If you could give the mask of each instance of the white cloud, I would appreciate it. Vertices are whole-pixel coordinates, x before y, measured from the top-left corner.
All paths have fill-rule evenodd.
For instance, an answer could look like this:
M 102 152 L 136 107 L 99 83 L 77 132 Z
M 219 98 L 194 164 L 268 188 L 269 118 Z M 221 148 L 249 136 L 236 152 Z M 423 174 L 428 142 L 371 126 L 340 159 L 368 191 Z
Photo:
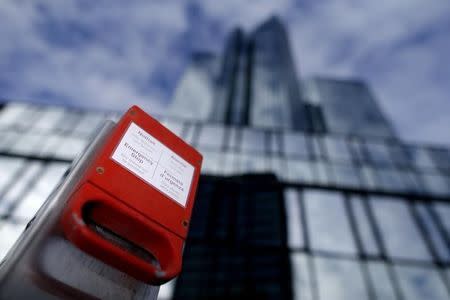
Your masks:
M 167 103 L 168 93 L 167 88 L 151 81 L 165 72 L 168 77 L 180 72 L 186 60 L 172 51 L 171 46 L 174 38 L 187 28 L 183 6 L 173 3 L 139 3 L 139 5 L 124 5 L 108 8 L 94 4 L 85 9 L 76 1 L 61 3 L 40 1 L 27 3 L 7 0 L 0 5 L 0 18 L 9 26 L 3 26 L 0 32 L 1 39 L 11 41 L 0 45 L 0 65 L 5 66 L 0 80 L 13 87 L 5 92 L 2 97 L 42 102 L 55 101 L 78 106 L 86 106 L 107 109 L 123 109 L 133 103 L 141 102 L 154 111 L 162 111 Z M 169 69 L 165 71 L 160 69 L 164 61 Z
M 449 93 L 450 73 L 446 67 L 450 62 L 450 42 L 447 37 L 450 31 L 450 1 L 433 1 L 433 4 L 418 0 L 414 1 L 329 1 L 321 5 L 314 5 L 305 11 L 297 10 L 288 16 L 290 33 L 295 55 L 303 75 L 321 75 L 351 77 L 362 77 L 368 81 L 377 97 L 382 108 L 393 121 L 401 137 L 414 141 L 450 144 L 450 140 L 446 131 L 450 126 L 450 110 Z
M 225 35 L 237 24 L 249 30 L 273 14 L 280 15 L 287 25 L 294 56 L 301 74 L 306 76 L 318 74 L 332 76 L 361 77 L 370 83 L 383 109 L 394 122 L 401 136 L 410 140 L 444 143 L 450 144 L 446 131 L 450 126 L 450 103 L 448 99 L 450 78 L 449 63 L 450 2 L 446 0 L 423 1 L 419 0 L 375 1 L 295 1 L 291 0 L 269 1 L 142 1 L 116 2 L 66 1 L 38 1 L 28 2 L 5 0 L 0 3 L 0 37 L 3 41 L 0 45 L 0 97 L 37 101 L 57 101 L 79 106 L 86 106 L 107 109 L 122 109 L 134 102 L 139 102 L 157 111 L 163 111 L 172 95 L 173 90 L 188 61 L 189 51 L 197 49 L 211 49 L 222 52 Z

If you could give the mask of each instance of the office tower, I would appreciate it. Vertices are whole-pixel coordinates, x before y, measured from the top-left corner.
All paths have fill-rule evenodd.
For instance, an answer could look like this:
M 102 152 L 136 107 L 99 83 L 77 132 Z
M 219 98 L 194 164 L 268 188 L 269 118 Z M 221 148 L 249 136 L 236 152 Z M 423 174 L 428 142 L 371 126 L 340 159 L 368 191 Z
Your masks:
M 178 279 L 164 288 L 159 295 L 163 299 L 449 299 L 450 284 L 450 149 L 431 145 L 413 145 L 403 142 L 377 104 L 375 96 L 363 81 L 328 78 L 299 79 L 290 52 L 287 33 L 279 20 L 272 18 L 251 32 L 233 31 L 226 42 L 224 53 L 214 55 L 203 53 L 195 56 L 180 82 L 167 116 L 159 116 L 159 120 L 204 154 L 203 172 L 184 256 L 183 272 Z M 0 112 L 0 250 L 4 253 L 53 188 L 70 163 L 95 132 L 106 113 L 81 111 L 63 107 L 41 106 L 10 102 Z

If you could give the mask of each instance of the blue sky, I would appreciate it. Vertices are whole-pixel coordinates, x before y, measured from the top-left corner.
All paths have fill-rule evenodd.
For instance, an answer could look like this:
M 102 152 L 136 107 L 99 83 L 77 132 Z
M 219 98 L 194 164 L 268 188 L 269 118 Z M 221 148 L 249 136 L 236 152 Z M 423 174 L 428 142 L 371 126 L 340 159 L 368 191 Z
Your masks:
M 273 14 L 280 16 L 287 26 L 298 71 L 302 76 L 326 75 L 347 78 L 356 77 L 366 79 L 387 115 L 392 119 L 400 135 L 407 140 L 450 145 L 450 0 L 389 0 L 367 1 L 357 0 L 292 1 L 288 0 L 266 1 L 33 1 L 2 0 L 0 4 L 0 98 L 116 110 L 123 110 L 132 103 L 136 103 L 153 112 L 162 112 L 170 100 L 178 80 L 189 61 L 190 52 L 197 50 L 212 50 L 220 53 L 229 30 L 238 25 L 250 30 L 259 23 Z

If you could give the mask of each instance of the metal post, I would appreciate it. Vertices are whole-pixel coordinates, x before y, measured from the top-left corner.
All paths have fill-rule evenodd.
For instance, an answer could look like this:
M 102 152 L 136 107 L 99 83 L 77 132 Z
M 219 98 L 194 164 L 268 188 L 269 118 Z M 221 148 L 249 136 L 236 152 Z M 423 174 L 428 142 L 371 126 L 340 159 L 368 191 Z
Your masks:
M 157 299 L 159 287 L 143 283 L 83 252 L 65 239 L 58 225 L 59 218 L 66 204 L 68 197 L 73 191 L 81 176 L 93 159 L 94 155 L 114 127 L 115 123 L 108 120 L 98 135 L 79 158 L 73 164 L 68 175 L 47 200 L 27 227 L 0 265 L 0 299 Z

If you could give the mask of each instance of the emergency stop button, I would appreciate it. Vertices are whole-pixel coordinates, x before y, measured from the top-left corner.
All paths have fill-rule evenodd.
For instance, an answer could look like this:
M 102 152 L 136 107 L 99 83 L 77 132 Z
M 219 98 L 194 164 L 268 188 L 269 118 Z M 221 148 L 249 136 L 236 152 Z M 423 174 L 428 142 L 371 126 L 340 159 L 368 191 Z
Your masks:
M 201 167 L 202 157 L 197 151 L 139 108 L 134 105 L 119 121 L 79 182 L 74 192 L 69 198 L 67 206 L 61 218 L 62 228 L 66 238 L 82 250 L 102 261 L 142 281 L 152 284 L 161 284 L 178 275 L 181 270 L 182 254 L 184 243 L 186 239 Z

